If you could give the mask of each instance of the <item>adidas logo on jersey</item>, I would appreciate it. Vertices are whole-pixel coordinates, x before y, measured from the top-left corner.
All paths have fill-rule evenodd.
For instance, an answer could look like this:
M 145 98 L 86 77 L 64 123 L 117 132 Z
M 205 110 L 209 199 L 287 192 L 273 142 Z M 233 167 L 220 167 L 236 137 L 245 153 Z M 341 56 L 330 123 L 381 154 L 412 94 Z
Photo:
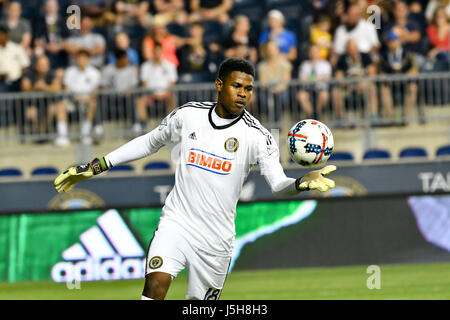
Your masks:
M 190 139 L 197 140 L 195 132 L 192 132 L 189 136 Z
M 51 271 L 52 279 L 56 282 L 86 281 L 103 280 L 136 279 L 144 277 L 145 271 L 145 253 L 121 217 L 117 210 L 112 209 L 101 215 L 97 220 L 98 226 L 93 226 L 80 235 L 80 243 L 76 243 L 64 251 L 61 255 L 66 262 L 60 262 L 54 265 Z
M 232 167 L 232 159 L 228 159 L 199 149 L 191 148 L 189 152 L 188 158 L 187 165 L 192 166 L 217 174 L 222 175 L 229 175 Z

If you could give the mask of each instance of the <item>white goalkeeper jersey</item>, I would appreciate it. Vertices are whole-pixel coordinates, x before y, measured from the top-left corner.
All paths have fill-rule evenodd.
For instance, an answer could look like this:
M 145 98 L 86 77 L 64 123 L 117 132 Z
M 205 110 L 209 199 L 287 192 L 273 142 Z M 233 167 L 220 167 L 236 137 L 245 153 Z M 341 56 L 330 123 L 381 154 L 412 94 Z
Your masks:
M 169 144 L 179 144 L 179 158 L 177 162 L 174 187 L 169 194 L 162 209 L 160 224 L 165 223 L 175 225 L 191 242 L 197 248 L 215 255 L 226 256 L 231 254 L 234 247 L 236 207 L 243 185 L 252 166 L 257 163 L 274 193 L 286 195 L 293 195 L 299 192 L 295 188 L 295 179 L 287 178 L 279 161 L 279 150 L 272 136 L 255 118 L 245 111 L 238 117 L 230 120 L 220 118 L 215 111 L 216 102 L 189 102 L 175 110 L 163 120 L 159 126 L 150 132 L 129 142 L 106 156 L 107 161 L 113 166 L 147 156 L 156 152 L 163 146 Z

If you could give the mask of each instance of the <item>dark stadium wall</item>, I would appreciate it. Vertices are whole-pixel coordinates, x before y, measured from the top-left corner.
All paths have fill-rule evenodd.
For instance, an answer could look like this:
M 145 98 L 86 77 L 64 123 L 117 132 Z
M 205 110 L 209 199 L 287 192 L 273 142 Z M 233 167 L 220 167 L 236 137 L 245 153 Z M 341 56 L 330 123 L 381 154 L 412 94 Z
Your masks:
M 258 239 L 252 243 L 248 243 L 242 250 L 240 256 L 235 265 L 234 269 L 268 269 L 310 267 L 329 266 L 387 264 L 400 263 L 422 263 L 450 261 L 450 252 L 428 242 L 420 232 L 416 219 L 407 202 L 407 197 L 396 197 L 378 198 L 348 198 L 319 201 L 316 209 L 310 216 L 298 223 L 281 229 L 276 232 Z

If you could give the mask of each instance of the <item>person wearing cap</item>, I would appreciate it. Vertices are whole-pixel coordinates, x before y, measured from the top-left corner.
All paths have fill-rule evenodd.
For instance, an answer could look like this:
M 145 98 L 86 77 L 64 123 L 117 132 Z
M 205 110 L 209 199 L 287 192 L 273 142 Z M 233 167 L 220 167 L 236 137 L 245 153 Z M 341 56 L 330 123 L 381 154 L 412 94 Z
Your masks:
M 266 43 L 270 40 L 275 42 L 279 48 L 282 54 L 290 61 L 295 61 L 297 58 L 297 48 L 298 42 L 295 34 L 291 31 L 284 28 L 285 19 L 283 13 L 278 10 L 274 9 L 268 12 L 268 19 L 269 29 L 264 31 L 261 35 L 259 39 L 260 51 L 262 56 L 264 56 L 264 48 Z
M 406 74 L 413 75 L 418 73 L 418 67 L 414 55 L 407 47 L 405 48 L 399 34 L 394 29 L 390 29 L 386 34 L 387 46 L 387 50 L 382 53 L 380 61 L 380 72 L 387 75 L 398 74 Z M 405 106 L 403 114 L 406 118 L 412 116 L 416 102 L 418 90 L 417 82 L 413 81 L 407 81 L 407 92 L 403 94 L 405 97 Z M 393 102 L 391 88 L 391 83 L 383 83 L 381 87 L 381 96 L 383 103 L 385 115 L 388 117 L 392 117 L 393 111 Z M 396 85 L 395 89 L 403 90 L 404 86 L 397 87 Z

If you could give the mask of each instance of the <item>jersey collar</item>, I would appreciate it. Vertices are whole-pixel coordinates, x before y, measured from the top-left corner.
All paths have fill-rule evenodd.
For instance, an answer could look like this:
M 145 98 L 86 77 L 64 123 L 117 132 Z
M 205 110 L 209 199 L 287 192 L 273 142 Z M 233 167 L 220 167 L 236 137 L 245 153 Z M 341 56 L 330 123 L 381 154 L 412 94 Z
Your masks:
M 233 125 L 239 121 L 243 116 L 245 112 L 245 110 L 233 121 L 225 125 L 220 126 L 215 124 L 212 119 L 212 113 L 215 108 L 218 105 L 216 104 L 212 107 L 211 107 L 208 113 L 208 118 L 211 125 L 214 129 L 225 129 L 232 126 Z

